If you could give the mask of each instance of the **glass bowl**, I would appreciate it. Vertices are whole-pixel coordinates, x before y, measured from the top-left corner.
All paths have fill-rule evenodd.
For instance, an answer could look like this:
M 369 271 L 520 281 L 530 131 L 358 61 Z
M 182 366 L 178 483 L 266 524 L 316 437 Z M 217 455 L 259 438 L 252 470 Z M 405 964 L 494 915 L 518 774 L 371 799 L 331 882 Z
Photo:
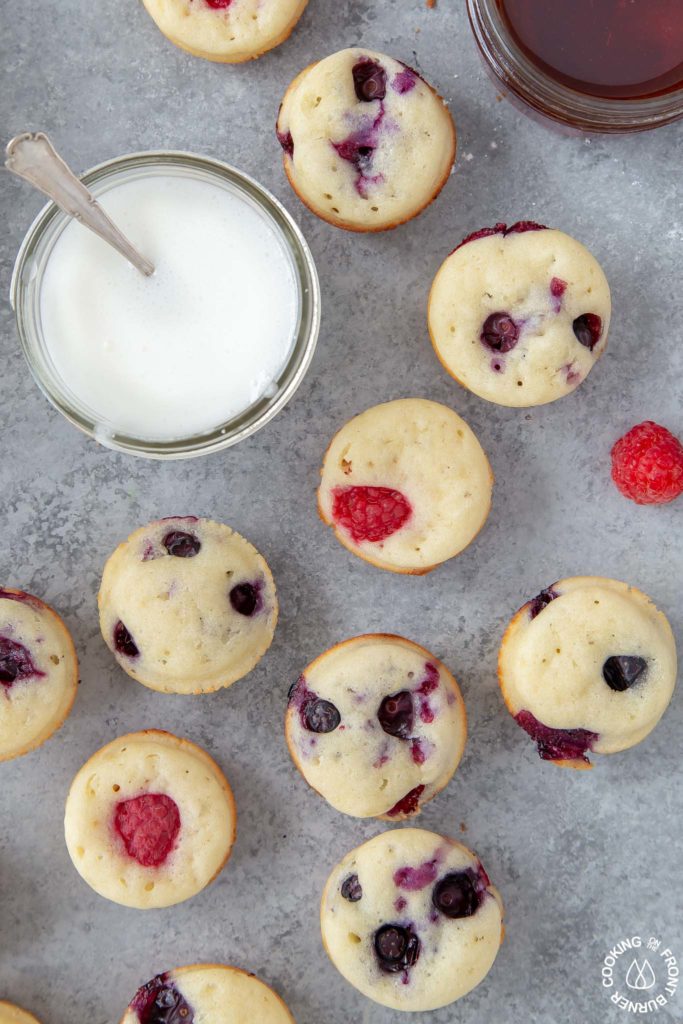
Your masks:
M 251 177 L 218 160 L 184 152 L 156 151 L 127 155 L 100 164 L 81 177 L 96 197 L 125 182 L 157 174 L 188 176 L 228 189 L 258 209 L 279 236 L 290 259 L 298 293 L 298 314 L 291 354 L 279 377 L 262 397 L 242 412 L 207 432 L 179 439 L 158 441 L 141 439 L 118 432 L 75 396 L 57 372 L 45 342 L 41 320 L 40 298 L 43 275 L 55 243 L 70 218 L 51 201 L 43 208 L 29 229 L 17 256 L 10 287 L 10 300 L 15 313 L 20 342 L 31 372 L 46 397 L 71 423 L 109 448 L 146 458 L 175 459 L 194 457 L 226 448 L 249 436 L 267 424 L 289 401 L 299 386 L 311 362 L 318 336 L 321 310 L 319 281 L 311 253 L 302 233 L 282 204 Z
M 578 132 L 620 133 L 642 131 L 672 122 L 683 117 L 683 87 L 659 95 L 635 99 L 623 99 L 594 97 L 574 90 L 547 75 L 527 57 L 512 37 L 496 0 L 467 0 L 467 8 L 472 29 L 480 51 L 488 68 L 514 99 L 521 100 L 526 106 L 550 119 Z

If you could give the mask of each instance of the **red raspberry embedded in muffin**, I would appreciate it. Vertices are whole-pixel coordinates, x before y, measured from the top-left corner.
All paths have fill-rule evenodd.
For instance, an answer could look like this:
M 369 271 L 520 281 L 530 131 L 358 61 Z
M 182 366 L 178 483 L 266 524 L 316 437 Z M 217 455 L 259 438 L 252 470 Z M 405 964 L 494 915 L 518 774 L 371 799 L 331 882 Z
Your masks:
M 131 799 L 119 802 L 115 808 L 114 827 L 122 839 L 128 855 L 145 867 L 158 867 L 164 862 L 173 848 L 180 829 L 180 815 L 177 805 L 173 799 L 165 794 L 143 794 Z
M 657 504 L 669 502 L 683 494 L 683 444 L 665 428 L 651 421 L 645 421 L 634 427 L 614 444 L 612 451 L 612 478 L 621 494 L 639 504 Z
M 389 810 L 386 812 L 388 816 L 393 817 L 402 814 L 409 815 L 415 813 L 419 807 L 419 800 L 426 786 L 421 784 L 411 790 Z
M 334 521 L 347 532 L 356 544 L 364 541 L 379 542 L 384 540 L 402 528 L 413 514 L 411 505 L 402 493 L 392 488 L 368 486 L 336 487 L 333 492 L 333 507 L 332 512 Z
M 213 9 L 225 9 L 229 7 L 232 1 L 233 0 L 205 0 L 208 6 Z

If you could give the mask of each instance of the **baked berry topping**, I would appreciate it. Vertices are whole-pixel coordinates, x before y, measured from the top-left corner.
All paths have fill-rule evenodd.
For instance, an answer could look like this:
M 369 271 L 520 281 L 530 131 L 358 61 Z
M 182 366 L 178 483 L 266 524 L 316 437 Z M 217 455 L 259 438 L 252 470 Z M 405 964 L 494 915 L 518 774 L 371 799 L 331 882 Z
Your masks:
M 9 690 L 15 681 L 33 677 L 44 677 L 45 673 L 37 669 L 27 648 L 20 643 L 0 635 L 0 684 Z
M 383 730 L 390 735 L 403 739 L 409 739 L 413 730 L 414 718 L 414 711 L 412 695 L 406 690 L 386 697 L 382 701 L 377 712 L 377 717 Z
M 259 583 L 244 582 L 236 585 L 231 589 L 229 596 L 230 602 L 234 610 L 245 617 L 250 617 L 256 612 L 261 610 L 262 604 L 261 591 Z
M 213 9 L 227 9 L 233 1 L 231 0 L 205 0 L 208 6 Z
M 366 541 L 376 543 L 384 540 L 402 528 L 410 518 L 413 509 L 405 496 L 397 490 L 385 487 L 364 486 L 336 487 L 332 492 L 333 502 L 332 514 L 334 521 L 348 533 L 354 542 L 359 543 Z
M 531 221 L 520 221 L 515 223 L 508 228 L 506 224 L 502 222 L 497 223 L 491 227 L 486 227 L 473 232 L 464 238 L 452 251 L 452 253 L 470 242 L 475 241 L 481 238 L 488 237 L 498 234 L 505 236 L 512 233 L 521 233 L 533 230 L 545 230 L 547 226 Z
M 541 723 L 528 711 L 522 710 L 515 716 L 515 720 L 537 744 L 538 752 L 541 759 L 553 761 L 562 760 L 582 760 L 589 765 L 589 759 L 585 756 L 587 750 L 591 750 L 598 738 L 598 734 L 581 728 L 569 729 L 557 729 L 546 726 Z
M 519 327 L 507 312 L 497 312 L 489 315 L 484 323 L 480 339 L 489 349 L 501 353 L 506 353 L 516 346 L 519 336 Z
M 385 99 L 386 91 L 386 73 L 379 63 L 369 58 L 363 57 L 352 68 L 354 87 L 357 98 L 362 102 L 368 102 Z
M 641 505 L 667 503 L 679 497 L 683 491 L 683 444 L 665 428 L 651 421 L 646 421 L 635 426 L 612 447 L 612 478 L 618 489 L 624 496 Z
M 506 236 L 515 233 L 523 233 L 531 231 L 545 230 L 546 226 L 530 220 L 521 220 L 513 224 L 503 232 Z
M 291 132 L 288 131 L 284 133 L 276 131 L 277 138 L 283 150 L 288 156 L 293 157 L 294 149 L 294 141 Z
M 550 285 L 550 291 L 553 298 L 561 298 L 565 293 L 567 286 L 567 282 L 556 277 L 552 277 Z
M 439 677 L 439 672 L 437 667 L 431 663 L 425 663 L 425 677 L 420 683 L 417 689 L 418 694 L 427 695 L 431 693 L 438 687 Z
M 116 806 L 114 814 L 114 826 L 123 841 L 127 854 L 144 867 L 158 867 L 164 862 L 172 850 L 180 830 L 180 816 L 178 807 L 174 800 L 166 794 L 150 793 L 119 802 Z
M 416 868 L 407 866 L 396 870 L 393 876 L 394 883 L 399 888 L 408 891 L 418 891 L 424 888 L 435 880 L 437 873 L 438 857 L 434 857 L 433 859 L 420 865 Z
M 363 897 L 362 888 L 357 874 L 350 874 L 343 882 L 341 888 L 341 894 L 343 898 L 350 902 L 357 902 Z
M 391 84 L 394 91 L 401 95 L 405 94 L 414 88 L 419 76 L 413 69 L 406 66 L 404 69 L 395 76 Z
M 201 548 L 201 543 L 198 538 L 188 533 L 180 531 L 170 531 L 163 539 L 163 544 L 169 554 L 175 557 L 184 558 L 191 558 L 198 554 Z
M 413 738 L 411 741 L 411 756 L 414 763 L 421 766 L 426 760 L 431 749 L 431 743 L 428 748 L 420 738 Z
M 388 817 L 394 817 L 400 815 L 412 815 L 419 809 L 419 799 L 426 787 L 421 784 L 411 790 L 389 810 L 386 812 Z
M 543 590 L 534 598 L 528 603 L 529 607 L 529 616 L 532 621 L 545 607 L 559 596 L 557 592 L 551 587 Z
M 641 657 L 630 655 L 618 655 L 607 658 L 603 665 L 602 674 L 605 681 L 612 690 L 622 692 L 628 689 L 638 681 L 647 667 L 647 661 Z
M 406 927 L 396 924 L 386 924 L 377 929 L 374 936 L 374 946 L 379 968 L 386 973 L 398 973 L 409 969 L 417 962 L 420 952 L 420 941 L 410 925 Z
M 136 1014 L 141 1024 L 193 1024 L 194 1018 L 194 1011 L 174 985 L 168 973 L 159 975 L 140 988 L 131 1002 L 130 1007 Z
M 591 313 L 581 315 L 574 320 L 572 326 L 575 335 L 580 344 L 592 351 L 600 339 L 602 331 L 602 320 L 598 315 Z
M 335 150 L 342 159 L 353 164 L 357 171 L 364 176 L 366 171 L 370 168 L 372 157 L 376 144 L 372 132 L 364 129 L 354 133 L 340 143 L 333 143 Z
M 463 871 L 450 873 L 439 880 L 432 892 L 432 902 L 435 908 L 451 919 L 456 919 L 471 916 L 476 912 L 482 901 L 485 888 L 477 873 L 470 868 Z
M 139 657 L 139 650 L 126 626 L 119 620 L 114 627 L 113 638 L 115 648 L 117 652 L 131 658 Z
M 329 733 L 333 731 L 339 726 L 341 719 L 340 713 L 334 704 L 324 699 L 319 699 L 307 703 L 303 711 L 303 717 L 305 728 L 314 733 Z

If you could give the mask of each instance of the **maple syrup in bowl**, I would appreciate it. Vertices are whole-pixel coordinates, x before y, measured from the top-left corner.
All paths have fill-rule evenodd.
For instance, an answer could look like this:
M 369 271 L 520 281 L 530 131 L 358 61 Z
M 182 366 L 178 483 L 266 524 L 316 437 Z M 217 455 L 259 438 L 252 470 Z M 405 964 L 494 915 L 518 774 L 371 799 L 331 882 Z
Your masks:
M 511 93 L 543 115 L 579 131 L 625 132 L 649 129 L 683 117 L 683 0 L 467 0 L 468 12 L 477 43 L 492 73 Z

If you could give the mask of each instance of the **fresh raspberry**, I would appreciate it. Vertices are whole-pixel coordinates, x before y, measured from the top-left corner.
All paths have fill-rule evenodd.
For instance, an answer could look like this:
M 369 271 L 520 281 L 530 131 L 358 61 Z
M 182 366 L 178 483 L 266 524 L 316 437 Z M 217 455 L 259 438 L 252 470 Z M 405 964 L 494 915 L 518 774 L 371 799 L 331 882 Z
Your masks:
M 611 451 L 612 463 L 612 478 L 621 493 L 638 504 L 657 504 L 670 502 L 683 493 L 683 447 L 678 439 L 665 428 L 651 421 L 645 421 L 634 427 L 615 443 Z
M 122 839 L 128 855 L 145 867 L 158 867 L 164 862 L 173 848 L 180 829 L 180 817 L 177 805 L 173 799 L 166 795 L 156 793 L 143 795 L 118 803 L 115 810 L 114 825 Z
M 364 486 L 336 487 L 333 492 L 333 517 L 335 522 L 349 533 L 354 542 L 359 543 L 363 541 L 380 542 L 403 527 L 412 514 L 412 509 L 407 499 L 399 491 L 385 487 Z

